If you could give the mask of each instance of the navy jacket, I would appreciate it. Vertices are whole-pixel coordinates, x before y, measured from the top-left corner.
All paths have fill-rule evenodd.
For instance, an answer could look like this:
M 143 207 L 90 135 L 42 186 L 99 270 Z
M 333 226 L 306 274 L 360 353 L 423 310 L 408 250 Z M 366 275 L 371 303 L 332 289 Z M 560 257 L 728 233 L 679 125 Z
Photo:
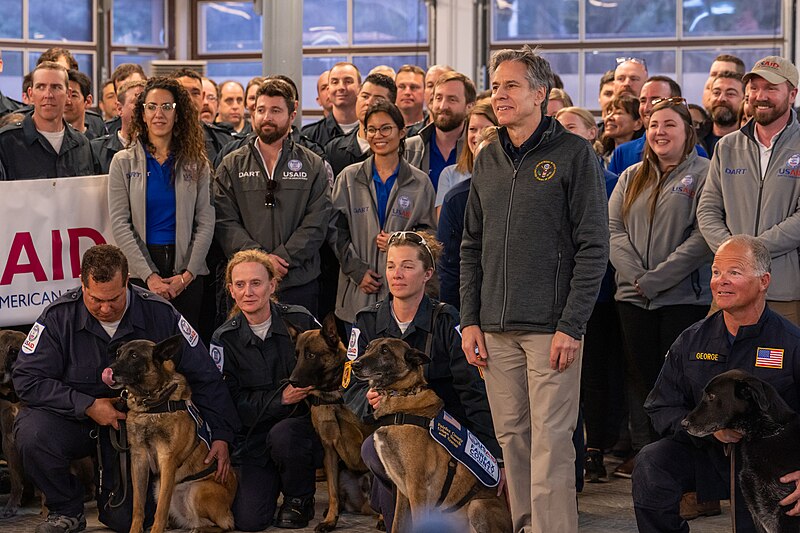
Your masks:
M 81 288 L 69 291 L 45 309 L 28 336 L 13 369 L 13 381 L 15 389 L 24 405 L 30 408 L 41 409 L 75 420 L 87 420 L 86 409 L 98 398 L 119 396 L 119 391 L 111 390 L 101 379 L 102 371 L 113 362 L 117 349 L 127 341 L 142 339 L 158 342 L 181 333 L 187 340 L 182 354 L 175 359 L 177 371 L 185 376 L 192 390 L 192 400 L 198 407 L 211 428 L 214 439 L 232 442 L 240 424 L 230 396 L 217 369 L 198 335 L 168 302 L 144 289 L 131 286 L 128 292 L 129 305 L 113 338 L 109 338 L 102 326 L 88 311 L 83 302 Z
M 457 184 L 447 193 L 441 208 L 437 231 L 437 240 L 443 243 L 443 252 L 437 265 L 440 287 L 440 299 L 460 310 L 460 296 L 459 292 L 460 280 L 460 263 L 461 257 L 460 250 L 464 225 L 464 217 L 470 188 L 471 178 Z

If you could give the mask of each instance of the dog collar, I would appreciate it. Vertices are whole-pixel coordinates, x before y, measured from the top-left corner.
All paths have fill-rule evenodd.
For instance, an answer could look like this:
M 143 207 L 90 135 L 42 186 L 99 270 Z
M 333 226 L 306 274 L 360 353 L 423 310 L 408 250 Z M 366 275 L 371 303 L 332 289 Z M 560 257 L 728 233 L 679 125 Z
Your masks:
M 379 427 L 394 425 L 415 425 L 426 429 L 430 428 L 431 418 L 405 413 L 400 412 L 382 416 L 376 419 L 376 421 Z
M 403 396 L 410 396 L 415 395 L 421 392 L 428 387 L 424 387 L 419 386 L 413 388 L 402 391 L 386 389 L 377 389 L 380 393 L 390 397 Z

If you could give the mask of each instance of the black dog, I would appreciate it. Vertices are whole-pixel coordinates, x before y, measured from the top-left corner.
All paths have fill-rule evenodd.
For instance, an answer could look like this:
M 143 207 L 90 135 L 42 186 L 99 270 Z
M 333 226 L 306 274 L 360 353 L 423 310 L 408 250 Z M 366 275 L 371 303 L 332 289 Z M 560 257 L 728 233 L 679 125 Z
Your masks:
M 737 459 L 740 465 L 739 479 L 743 495 L 757 528 L 765 533 L 800 532 L 800 517 L 790 517 L 785 514 L 790 507 L 781 507 L 778 502 L 791 493 L 795 487 L 794 483 L 780 483 L 779 478 L 788 473 L 800 470 L 800 418 L 786 403 L 771 385 L 748 373 L 740 370 L 731 370 L 714 377 L 705 388 L 701 402 L 681 423 L 692 436 L 703 437 L 722 429 L 733 429 L 744 435 L 737 448 Z

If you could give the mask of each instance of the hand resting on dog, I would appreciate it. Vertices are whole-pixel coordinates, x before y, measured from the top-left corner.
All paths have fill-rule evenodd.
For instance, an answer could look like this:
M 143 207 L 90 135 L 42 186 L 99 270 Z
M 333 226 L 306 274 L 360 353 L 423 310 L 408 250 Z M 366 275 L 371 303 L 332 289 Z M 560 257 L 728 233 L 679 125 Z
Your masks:
M 110 425 L 115 429 L 119 430 L 119 420 L 124 420 L 126 417 L 125 413 L 119 412 L 114 406 L 114 402 L 118 399 L 114 398 L 96 398 L 90 407 L 86 409 L 85 414 L 101 426 L 106 426 Z

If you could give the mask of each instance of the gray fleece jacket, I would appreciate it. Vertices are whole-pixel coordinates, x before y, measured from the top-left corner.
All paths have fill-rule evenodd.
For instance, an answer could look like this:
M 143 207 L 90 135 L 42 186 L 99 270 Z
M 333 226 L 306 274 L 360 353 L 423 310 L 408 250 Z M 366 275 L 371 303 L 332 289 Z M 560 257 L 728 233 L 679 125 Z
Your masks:
M 692 152 L 687 159 L 675 168 L 660 187 L 653 219 L 650 218 L 650 200 L 652 188 L 645 189 L 633 203 L 626 217 L 622 218 L 622 208 L 626 191 L 642 163 L 635 164 L 622 173 L 609 201 L 610 259 L 616 271 L 616 300 L 633 304 L 646 309 L 654 309 L 669 305 L 708 305 L 711 301 L 709 283 L 712 254 L 697 226 L 696 210 L 707 172 L 709 161 Z M 634 284 L 637 280 L 644 297 L 636 291 Z
M 538 144 L 525 153 L 516 168 L 498 140 L 483 148 L 476 159 L 466 211 L 461 254 L 461 328 L 476 324 L 487 332 L 522 331 L 553 333 L 557 330 L 577 339 L 582 338 L 607 266 L 609 245 L 607 201 L 603 174 L 597 159 L 588 142 L 564 129 L 557 121 L 548 119 L 550 123 Z
M 800 126 L 793 110 L 786 127 L 774 142 L 766 172 L 762 174 L 759 148 L 754 135 L 754 122 L 751 121 L 740 130 L 724 136 L 717 144 L 710 165 L 705 187 L 699 203 L 697 215 L 700 230 L 713 251 L 728 237 L 734 234 L 756 235 L 772 255 L 772 281 L 768 290 L 768 299 L 779 301 L 800 300 L 800 178 Z

